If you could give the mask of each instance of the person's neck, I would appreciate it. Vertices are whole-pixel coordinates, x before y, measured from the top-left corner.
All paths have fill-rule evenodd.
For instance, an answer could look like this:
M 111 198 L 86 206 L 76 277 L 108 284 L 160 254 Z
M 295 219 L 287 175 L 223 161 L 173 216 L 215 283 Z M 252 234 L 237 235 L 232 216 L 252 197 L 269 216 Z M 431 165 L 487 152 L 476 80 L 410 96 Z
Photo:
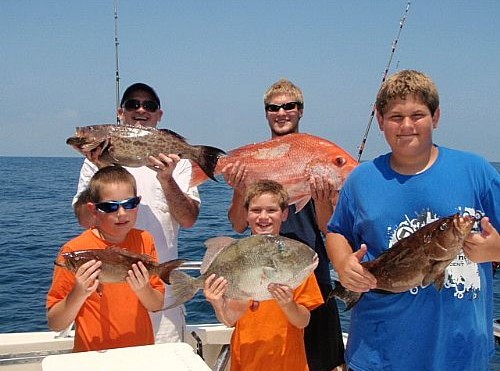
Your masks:
M 124 239 L 106 235 L 106 234 L 101 231 L 98 227 L 95 227 L 91 229 L 91 230 L 97 237 L 106 242 L 114 244 L 118 244 L 122 242 L 123 242 Z
M 391 155 L 390 164 L 392 169 L 398 173 L 405 175 L 414 175 L 419 174 L 425 171 L 431 167 L 435 162 L 437 158 L 439 153 L 439 149 L 433 145 L 429 151 L 421 156 L 417 157 L 404 157 Z

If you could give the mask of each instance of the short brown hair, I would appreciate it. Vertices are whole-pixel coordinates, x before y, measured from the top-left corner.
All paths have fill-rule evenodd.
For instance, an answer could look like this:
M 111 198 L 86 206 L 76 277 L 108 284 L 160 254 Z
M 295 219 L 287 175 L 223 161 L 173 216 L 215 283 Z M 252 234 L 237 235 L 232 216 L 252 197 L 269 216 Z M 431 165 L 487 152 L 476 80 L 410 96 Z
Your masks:
M 288 208 L 289 197 L 288 194 L 282 185 L 276 181 L 264 179 L 265 180 L 260 180 L 250 185 L 247 189 L 245 194 L 244 205 L 245 209 L 248 210 L 251 201 L 256 197 L 260 196 L 264 194 L 271 194 L 277 196 L 279 205 L 282 211 Z
M 107 166 L 100 169 L 93 175 L 89 183 L 88 188 L 88 197 L 90 201 L 96 203 L 101 201 L 101 196 L 103 187 L 111 184 L 122 183 L 129 184 L 133 187 L 134 191 L 134 196 L 138 195 L 137 194 L 137 188 L 135 179 L 132 174 L 122 167 L 118 165 L 110 165 L 112 166 Z
M 304 102 L 303 94 L 300 88 L 292 83 L 292 82 L 286 79 L 280 79 L 280 80 L 271 85 L 265 93 L 264 96 L 264 104 L 266 105 L 270 103 L 271 99 L 275 96 L 284 94 L 291 95 L 296 102 L 299 103 L 299 108 L 303 108 Z
M 412 70 L 403 70 L 394 74 L 387 79 L 381 87 L 377 95 L 376 104 L 376 108 L 379 114 L 383 115 L 390 101 L 396 98 L 406 99 L 407 95 L 413 95 L 419 98 L 429 109 L 432 117 L 439 106 L 439 95 L 435 84 L 430 77 L 418 71 Z

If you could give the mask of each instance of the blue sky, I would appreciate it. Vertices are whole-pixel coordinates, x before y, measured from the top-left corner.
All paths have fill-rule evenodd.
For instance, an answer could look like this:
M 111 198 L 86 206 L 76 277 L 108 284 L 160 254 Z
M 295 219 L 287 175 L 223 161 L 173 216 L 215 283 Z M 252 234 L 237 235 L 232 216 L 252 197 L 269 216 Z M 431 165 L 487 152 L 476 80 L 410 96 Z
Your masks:
M 226 150 L 270 138 L 261 97 L 270 84 L 283 77 L 289 78 L 303 89 L 305 97 L 305 115 L 301 122 L 301 131 L 329 138 L 355 156 L 369 120 L 372 106 L 408 1 L 393 0 L 241 1 L 195 0 L 169 1 L 136 1 L 118 0 L 119 57 L 121 93 L 129 84 L 140 81 L 152 84 L 160 95 L 165 113 L 159 127 L 167 127 L 185 136 L 190 143 L 213 145 Z M 80 156 L 64 142 L 77 126 L 115 121 L 115 77 L 114 0 L 7 1 L 0 3 L 0 69 L 2 73 L 0 88 L 0 132 L 2 156 Z M 435 133 L 435 143 L 479 153 L 491 161 L 500 161 L 500 29 L 499 25 L 500 1 L 494 0 L 413 0 L 389 72 L 407 68 L 421 70 L 434 78 L 440 91 L 442 115 L 439 128 Z M 374 119 L 362 159 L 370 159 L 388 149 Z

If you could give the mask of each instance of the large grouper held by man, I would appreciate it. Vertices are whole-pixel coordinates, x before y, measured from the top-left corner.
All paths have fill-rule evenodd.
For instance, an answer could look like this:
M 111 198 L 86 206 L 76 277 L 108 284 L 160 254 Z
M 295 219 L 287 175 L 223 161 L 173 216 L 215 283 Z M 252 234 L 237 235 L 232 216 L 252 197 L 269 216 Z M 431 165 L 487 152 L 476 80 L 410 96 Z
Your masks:
M 273 298 L 267 288 L 270 283 L 284 284 L 294 289 L 312 274 L 318 263 L 318 258 L 316 252 L 306 245 L 298 241 L 277 235 L 253 235 L 240 239 L 235 239 L 228 237 L 217 237 L 209 239 L 205 243 L 207 250 L 202 262 L 199 276 L 195 278 L 183 272 L 175 270 L 170 273 L 170 284 L 167 288 L 174 300 L 167 308 L 171 308 L 190 300 L 198 290 L 203 288 L 205 280 L 212 274 L 224 277 L 228 282 L 228 288 L 225 294 L 226 298 L 242 301 L 252 300 L 259 301 Z
M 208 177 L 215 180 L 214 171 L 220 156 L 226 154 L 223 150 L 210 146 L 189 144 L 184 137 L 170 130 L 127 125 L 102 124 L 96 125 L 77 127 L 75 135 L 68 138 L 65 142 L 84 155 L 99 147 L 103 148 L 99 159 L 104 165 L 111 164 L 118 164 L 123 166 L 136 167 L 147 165 L 149 156 L 157 157 L 159 153 L 170 154 L 176 154 L 182 158 L 191 160 L 199 166 Z
M 101 270 L 98 277 L 100 283 L 108 283 L 125 282 L 128 275 L 128 271 L 132 269 L 132 264 L 137 264 L 139 261 L 143 263 L 150 275 L 158 275 L 162 281 L 169 284 L 171 271 L 181 265 L 185 260 L 181 259 L 177 259 L 162 263 L 157 263 L 149 256 L 145 254 L 137 254 L 115 246 L 111 246 L 104 249 L 90 249 L 61 253 L 62 261 L 57 261 L 53 264 L 67 269 L 75 273 L 80 266 L 91 260 L 102 261 Z
M 385 293 L 401 293 L 418 286 L 426 287 L 432 283 L 439 291 L 444 286 L 445 276 L 445 270 L 451 262 L 455 259 L 462 249 L 467 236 L 471 231 L 476 220 L 474 217 L 456 214 L 440 218 L 424 226 L 408 236 L 398 241 L 390 248 L 373 260 L 360 263 L 378 280 L 375 291 Z M 346 310 L 352 308 L 359 300 L 363 293 L 350 291 L 343 287 L 340 282 L 335 282 L 335 288 L 331 295 L 335 296 L 344 301 L 346 305 Z

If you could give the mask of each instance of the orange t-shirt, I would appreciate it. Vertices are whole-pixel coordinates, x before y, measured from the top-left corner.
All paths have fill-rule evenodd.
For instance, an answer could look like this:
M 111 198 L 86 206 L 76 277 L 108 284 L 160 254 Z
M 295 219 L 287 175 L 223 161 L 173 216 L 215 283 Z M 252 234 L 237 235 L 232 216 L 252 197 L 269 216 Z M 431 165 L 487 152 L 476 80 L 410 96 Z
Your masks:
M 231 342 L 231 371 L 248 370 L 263 370 L 268 371 L 272 370 L 303 371 L 308 369 L 304 343 L 304 330 L 296 327 L 291 324 L 274 299 L 260 302 L 258 309 L 254 311 L 248 309 L 236 323 Z M 307 280 L 294 290 L 294 300 L 311 311 L 324 302 L 314 274 L 312 274 Z
M 127 282 L 101 284 L 98 290 L 90 295 L 85 301 L 75 319 L 76 327 L 75 331 L 74 352 L 154 344 L 154 335 L 148 311 L 142 304 Z M 47 296 L 47 309 L 64 299 L 74 287 L 75 279 L 74 273 L 55 265 L 52 285 Z M 153 238 L 148 232 L 133 228 L 128 234 L 126 240 L 116 246 L 138 254 L 147 254 L 157 261 L 157 255 Z M 91 249 L 103 249 L 112 245 L 97 237 L 91 230 L 87 230 L 63 246 L 59 254 L 66 252 Z M 151 276 L 150 281 L 153 288 L 163 293 L 166 289 L 158 276 Z M 57 260 L 62 262 L 63 258 L 59 255 Z

